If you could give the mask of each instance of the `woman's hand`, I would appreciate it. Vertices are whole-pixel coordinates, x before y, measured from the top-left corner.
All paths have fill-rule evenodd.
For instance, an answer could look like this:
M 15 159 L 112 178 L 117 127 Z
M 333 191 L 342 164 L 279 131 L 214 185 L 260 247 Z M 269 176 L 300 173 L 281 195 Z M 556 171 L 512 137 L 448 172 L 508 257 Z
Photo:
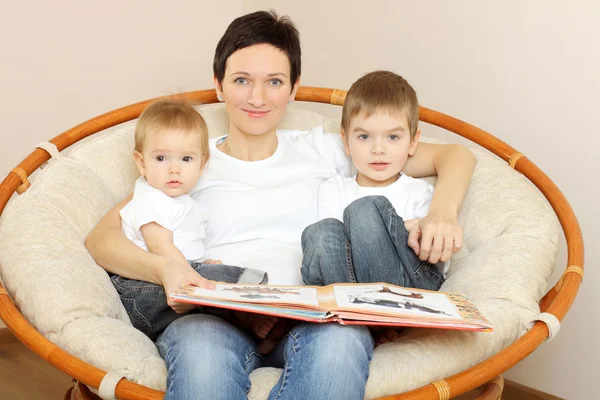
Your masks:
M 416 222 L 409 230 L 408 246 L 418 255 L 421 260 L 428 261 L 433 264 L 440 261 L 445 262 L 449 260 L 453 253 L 457 252 L 462 248 L 463 242 L 463 232 L 461 227 L 458 223 L 456 216 L 433 214 L 431 213 L 424 218 Z
M 162 273 L 160 276 L 161 283 L 165 290 L 167 297 L 167 304 L 176 312 L 182 314 L 196 307 L 195 305 L 184 303 L 176 302 L 170 299 L 169 294 L 177 291 L 180 287 L 189 285 L 196 286 L 206 289 L 215 289 L 215 283 L 204 278 L 193 269 L 189 264 L 176 261 L 170 261 L 167 266 L 163 268 Z

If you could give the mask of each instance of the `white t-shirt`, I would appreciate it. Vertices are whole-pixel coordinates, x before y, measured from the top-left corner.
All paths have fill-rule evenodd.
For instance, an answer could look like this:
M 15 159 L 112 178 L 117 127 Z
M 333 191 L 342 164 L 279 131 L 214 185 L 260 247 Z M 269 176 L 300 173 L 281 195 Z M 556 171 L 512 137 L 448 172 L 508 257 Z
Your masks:
M 318 200 L 318 219 L 333 218 L 343 221 L 343 211 L 349 204 L 358 199 L 366 196 L 375 195 L 385 196 L 392 204 L 397 214 L 405 220 L 416 218 L 422 218 L 426 216 L 432 199 L 434 190 L 433 186 L 424 181 L 401 174 L 398 180 L 386 187 L 360 187 L 356 181 L 356 176 L 348 177 L 335 176 L 321 185 Z
M 144 177 L 139 177 L 134 186 L 133 199 L 119 212 L 122 219 L 122 229 L 125 236 L 143 249 L 148 250 L 140 230 L 143 225 L 154 222 L 173 232 L 173 243 L 188 260 L 199 261 L 205 259 L 204 240 L 206 236 L 207 217 L 198 203 L 188 194 L 175 197 L 171 197 L 148 184 Z
M 358 199 L 366 196 L 375 195 L 385 196 L 392 204 L 397 214 L 406 221 L 415 218 L 424 218 L 427 214 L 433 197 L 434 187 L 423 180 L 416 179 L 401 173 L 397 181 L 385 187 L 360 187 L 356 181 L 356 176 L 348 177 L 336 176 L 323 183 L 319 189 L 318 202 L 318 220 L 326 218 L 335 218 L 343 222 L 343 211 L 349 204 Z M 445 277 L 450 265 L 449 261 L 444 263 L 440 262 L 435 265 Z
M 301 285 L 302 280 L 300 272 L 302 253 L 300 241 L 302 232 L 306 226 L 317 221 L 317 200 L 319 185 L 335 175 L 351 176 L 352 166 L 344 151 L 343 143 L 339 134 L 325 134 L 321 126 L 309 131 L 277 131 L 278 146 L 274 154 L 266 159 L 253 162 L 242 161 L 227 155 L 216 148 L 217 138 L 210 141 L 211 157 L 196 187 L 190 192 L 209 216 L 210 222 L 207 228 L 206 257 L 221 260 L 226 264 L 255 268 L 265 271 L 269 274 L 269 283 L 278 284 Z

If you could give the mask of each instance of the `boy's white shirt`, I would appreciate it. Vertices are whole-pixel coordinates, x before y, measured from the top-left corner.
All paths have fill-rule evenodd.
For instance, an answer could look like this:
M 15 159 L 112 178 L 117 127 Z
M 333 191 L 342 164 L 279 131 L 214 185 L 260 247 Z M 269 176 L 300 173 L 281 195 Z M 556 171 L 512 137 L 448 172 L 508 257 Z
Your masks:
M 309 131 L 277 131 L 278 147 L 272 156 L 264 160 L 249 162 L 230 157 L 216 148 L 217 138 L 210 141 L 211 157 L 197 185 L 190 193 L 206 211 L 210 210 L 210 223 L 207 228 L 206 258 L 221 260 L 227 264 L 259 269 L 268 272 L 270 284 L 293 285 L 302 285 L 300 270 L 302 258 L 300 239 L 303 228 L 317 221 L 317 202 L 320 183 L 336 175 L 348 176 L 352 175 L 352 164 L 344 152 L 344 146 L 339 134 L 325 134 L 321 126 Z
M 144 177 L 140 177 L 135 183 L 133 197 L 131 201 L 120 211 L 122 222 L 122 230 L 126 237 L 143 249 L 148 250 L 140 229 L 144 225 L 154 222 L 169 230 L 173 233 L 173 243 L 188 260 L 199 261 L 205 259 L 205 251 L 204 240 L 206 236 L 207 216 L 196 201 L 188 194 L 175 197 L 170 197 L 163 192 L 149 185 Z
M 434 187 L 423 180 L 415 179 L 401 172 L 398 180 L 388 186 L 378 187 L 363 187 L 358 185 L 356 181 L 356 175 L 349 177 L 335 176 L 323 183 L 319 189 L 318 204 L 318 221 L 327 218 L 335 218 L 343 222 L 343 212 L 350 203 L 365 196 L 376 195 L 384 196 L 390 201 L 396 212 L 404 221 L 416 218 L 424 218 L 427 214 L 433 197 Z M 437 264 L 438 269 L 445 275 L 449 267 L 449 262 Z
M 385 196 L 392 204 L 397 214 L 405 220 L 417 218 L 422 218 L 426 216 L 432 199 L 434 190 L 433 186 L 424 181 L 402 174 L 396 182 L 384 187 L 363 187 L 358 185 L 356 181 L 356 175 L 352 177 L 335 176 L 322 184 L 319 191 L 318 208 L 318 219 L 333 218 L 343 221 L 343 211 L 349 204 L 358 199 L 366 196 L 375 195 Z

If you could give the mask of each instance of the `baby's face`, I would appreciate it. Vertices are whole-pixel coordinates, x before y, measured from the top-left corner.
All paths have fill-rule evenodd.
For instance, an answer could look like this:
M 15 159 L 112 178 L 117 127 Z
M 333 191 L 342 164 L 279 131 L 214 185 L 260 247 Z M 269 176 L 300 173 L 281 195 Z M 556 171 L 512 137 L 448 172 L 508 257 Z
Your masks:
M 137 163 L 140 172 L 151 186 L 162 191 L 169 196 L 174 197 L 187 193 L 195 186 L 202 172 L 202 146 L 200 138 L 200 134 L 194 133 L 170 132 L 148 134 L 144 141 L 142 155 L 136 157 L 142 161 Z
M 419 132 L 411 138 L 407 119 L 405 113 L 399 113 L 391 114 L 387 112 L 378 112 L 368 117 L 358 115 L 351 120 L 348 132 L 344 132 L 346 143 L 346 153 L 351 156 L 353 163 L 358 170 L 357 183 L 361 186 L 386 186 L 396 181 L 400 172 L 404 167 L 409 155 L 414 154 L 418 142 Z

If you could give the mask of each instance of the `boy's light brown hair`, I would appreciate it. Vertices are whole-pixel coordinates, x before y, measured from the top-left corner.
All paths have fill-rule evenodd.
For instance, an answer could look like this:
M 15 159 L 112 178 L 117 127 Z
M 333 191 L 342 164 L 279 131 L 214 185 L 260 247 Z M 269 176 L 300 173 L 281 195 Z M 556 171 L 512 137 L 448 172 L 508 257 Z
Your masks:
M 347 94 L 342 112 L 341 127 L 346 134 L 349 130 L 351 119 L 359 115 L 367 118 L 375 113 L 381 111 L 389 112 L 390 114 L 405 113 L 411 137 L 415 135 L 418 127 L 419 113 L 419 105 L 416 93 L 412 87 L 404 78 L 390 71 L 375 71 L 365 75 L 353 83 Z M 343 136 L 347 141 L 347 135 Z
M 200 134 L 202 149 L 201 148 L 202 166 L 209 160 L 208 128 L 205 121 L 198 111 L 193 108 L 191 104 L 179 99 L 163 99 L 152 103 L 143 111 L 138 120 L 135 130 L 135 151 L 142 153 L 145 139 L 149 134 L 175 132 L 189 134 Z

